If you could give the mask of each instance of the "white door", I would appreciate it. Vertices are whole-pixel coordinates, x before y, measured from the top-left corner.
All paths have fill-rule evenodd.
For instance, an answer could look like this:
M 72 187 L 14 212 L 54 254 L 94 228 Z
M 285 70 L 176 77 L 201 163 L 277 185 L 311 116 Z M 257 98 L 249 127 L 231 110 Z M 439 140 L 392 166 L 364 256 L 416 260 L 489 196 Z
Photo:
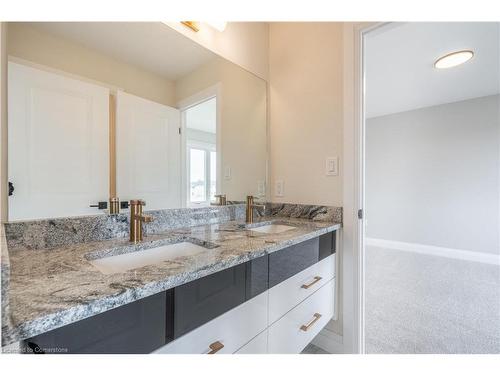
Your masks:
M 8 72 L 8 169 L 9 181 L 13 183 L 15 191 L 9 198 L 9 220 L 33 219 L 42 218 L 85 215 L 98 213 L 97 209 L 88 205 L 107 200 L 109 185 L 109 89 L 53 73 L 15 63 L 9 61 Z
M 180 111 L 176 109 L 129 94 L 122 92 L 118 92 L 117 99 L 116 128 L 116 172 L 117 194 L 120 200 L 141 199 L 146 200 L 146 210 L 172 208 L 177 208 L 181 206 L 180 189 Z

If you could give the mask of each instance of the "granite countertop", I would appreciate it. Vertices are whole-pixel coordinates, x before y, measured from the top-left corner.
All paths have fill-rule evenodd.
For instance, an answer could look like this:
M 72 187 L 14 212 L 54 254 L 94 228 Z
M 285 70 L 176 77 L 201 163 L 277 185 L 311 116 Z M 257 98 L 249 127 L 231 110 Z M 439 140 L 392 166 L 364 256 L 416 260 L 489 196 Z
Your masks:
M 257 226 L 272 222 L 294 226 L 295 229 L 276 234 L 268 234 L 251 231 L 235 221 L 175 229 L 147 236 L 141 244 L 131 244 L 123 238 L 62 246 L 45 250 L 16 250 L 9 253 L 8 266 L 9 272 L 2 274 L 9 277 L 8 282 L 2 282 L 2 295 L 8 316 L 2 319 L 2 345 L 7 345 L 106 311 L 236 265 L 340 228 L 340 224 L 330 222 L 291 218 L 262 217 L 253 225 Z M 145 249 L 185 241 L 208 247 L 208 251 L 116 274 L 102 274 L 88 260 L 107 256 Z

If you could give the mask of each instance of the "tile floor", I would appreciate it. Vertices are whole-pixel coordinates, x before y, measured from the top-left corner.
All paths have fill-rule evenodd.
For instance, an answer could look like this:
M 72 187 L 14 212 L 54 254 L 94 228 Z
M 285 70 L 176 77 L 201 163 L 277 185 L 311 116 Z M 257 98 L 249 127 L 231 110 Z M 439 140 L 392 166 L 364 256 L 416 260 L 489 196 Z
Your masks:
M 326 351 L 312 344 L 310 344 L 300 353 L 303 354 L 331 354 Z
M 366 308 L 365 312 L 366 346 L 367 353 L 500 353 L 500 267 L 492 265 L 374 247 L 368 246 L 366 252 Z

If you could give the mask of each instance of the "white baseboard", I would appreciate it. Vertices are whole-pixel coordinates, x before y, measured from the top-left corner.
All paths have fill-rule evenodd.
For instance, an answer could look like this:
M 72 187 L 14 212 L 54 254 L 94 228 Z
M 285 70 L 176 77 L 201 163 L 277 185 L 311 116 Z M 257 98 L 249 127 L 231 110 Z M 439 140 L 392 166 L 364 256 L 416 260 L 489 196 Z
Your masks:
M 477 252 L 433 246 L 411 243 L 373 238 L 365 238 L 365 245 L 372 246 L 417 253 L 437 256 L 455 259 L 484 263 L 489 264 L 500 265 L 500 255 L 481 252 Z

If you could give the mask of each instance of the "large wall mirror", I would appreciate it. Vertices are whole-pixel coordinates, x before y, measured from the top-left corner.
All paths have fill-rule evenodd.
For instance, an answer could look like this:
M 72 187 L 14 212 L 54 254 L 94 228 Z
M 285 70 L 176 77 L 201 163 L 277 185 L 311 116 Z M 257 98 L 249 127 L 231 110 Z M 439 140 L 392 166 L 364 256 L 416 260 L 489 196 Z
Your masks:
M 124 202 L 133 199 L 144 199 L 148 210 L 185 207 L 200 207 L 214 204 L 216 195 L 225 195 L 228 202 L 242 202 L 248 194 L 265 198 L 267 161 L 266 82 L 240 67 L 211 52 L 162 23 L 8 23 L 8 171 L 11 194 L 9 198 L 9 221 L 87 215 L 107 212 L 109 197 L 117 197 Z

